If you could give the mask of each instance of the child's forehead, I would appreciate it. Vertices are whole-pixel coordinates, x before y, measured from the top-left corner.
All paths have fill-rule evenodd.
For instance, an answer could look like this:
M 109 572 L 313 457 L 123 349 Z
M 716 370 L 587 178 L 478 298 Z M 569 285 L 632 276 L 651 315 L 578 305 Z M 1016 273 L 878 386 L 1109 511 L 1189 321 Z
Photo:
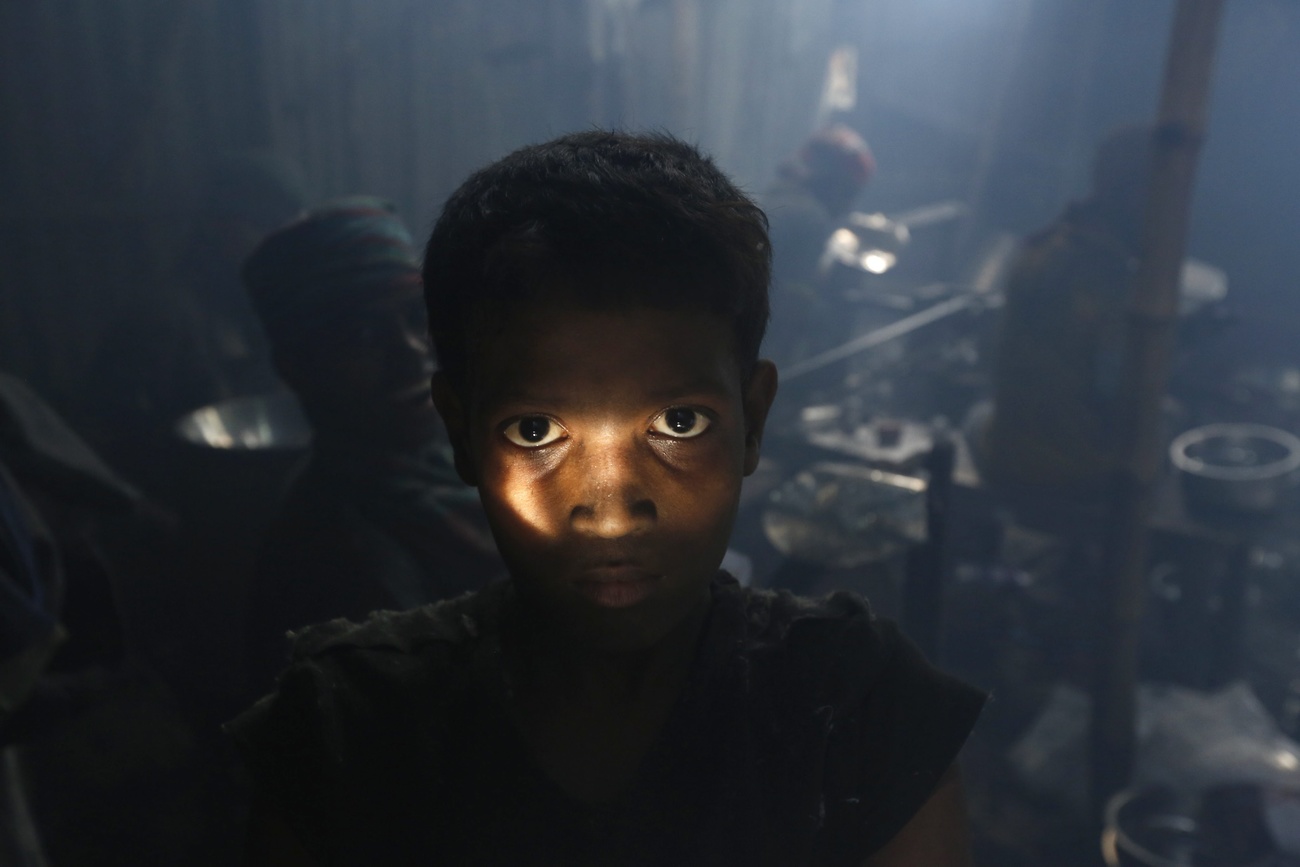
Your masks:
M 539 389 L 562 393 L 572 388 L 633 388 L 644 394 L 731 390 L 740 373 L 734 338 L 724 319 L 702 309 L 686 307 L 596 307 L 584 305 L 527 304 L 513 310 L 480 339 L 471 342 L 471 386 L 480 398 L 493 400 L 508 392 L 517 397 Z
M 586 332 L 589 341 L 597 337 L 610 340 L 617 345 L 624 339 L 634 340 L 651 328 L 666 336 L 674 332 L 685 334 L 706 330 L 714 336 L 714 340 L 732 348 L 732 324 L 723 316 L 710 310 L 704 305 L 674 300 L 668 303 L 655 303 L 652 299 L 593 301 L 565 293 L 518 300 L 492 313 L 479 329 L 478 339 L 470 341 L 470 354 L 482 357 L 502 353 L 517 354 L 520 340 L 534 341 L 560 335 L 579 338 Z

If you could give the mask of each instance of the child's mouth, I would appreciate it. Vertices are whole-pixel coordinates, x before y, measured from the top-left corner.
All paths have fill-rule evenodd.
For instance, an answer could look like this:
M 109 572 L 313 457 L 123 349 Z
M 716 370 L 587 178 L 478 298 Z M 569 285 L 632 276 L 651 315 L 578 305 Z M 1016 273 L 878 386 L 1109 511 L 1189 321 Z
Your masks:
M 610 565 L 587 570 L 575 585 L 579 592 L 600 607 L 613 608 L 626 608 L 637 604 L 651 596 L 661 577 L 637 567 L 622 565 Z

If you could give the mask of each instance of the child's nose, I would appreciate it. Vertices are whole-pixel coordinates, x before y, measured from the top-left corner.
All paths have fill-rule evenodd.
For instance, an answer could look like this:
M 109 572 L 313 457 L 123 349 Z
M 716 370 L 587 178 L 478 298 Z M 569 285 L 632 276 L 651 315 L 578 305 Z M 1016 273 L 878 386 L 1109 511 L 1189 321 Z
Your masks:
M 634 443 L 598 441 L 583 443 L 573 467 L 578 484 L 578 494 L 570 510 L 571 527 L 580 532 L 604 538 L 618 538 L 637 534 L 652 528 L 657 518 L 657 510 L 647 482 L 642 456 Z

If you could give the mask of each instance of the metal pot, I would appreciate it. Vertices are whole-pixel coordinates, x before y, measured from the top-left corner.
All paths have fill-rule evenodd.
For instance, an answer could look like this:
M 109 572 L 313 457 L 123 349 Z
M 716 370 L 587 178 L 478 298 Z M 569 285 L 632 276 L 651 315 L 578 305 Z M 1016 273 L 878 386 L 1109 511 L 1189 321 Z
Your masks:
M 1161 789 L 1124 790 L 1111 798 L 1105 812 L 1105 827 L 1101 842 L 1102 853 L 1107 867 L 1187 867 L 1198 843 L 1198 826 L 1187 805 L 1179 804 L 1171 792 Z
M 233 399 L 193 411 L 176 422 L 175 431 L 181 447 L 178 456 L 178 496 L 184 504 L 185 518 L 212 544 L 228 550 L 251 544 L 278 508 L 287 479 L 306 453 L 311 441 L 311 427 L 293 395 L 281 394 Z
M 1191 506 L 1248 513 L 1267 513 L 1277 509 L 1300 472 L 1300 439 L 1285 430 L 1259 424 L 1237 423 L 1220 423 L 1196 428 L 1179 435 L 1170 446 L 1171 461 L 1180 472 L 1184 495 Z
M 1193 867 L 1197 865 L 1220 867 L 1295 867 L 1299 862 L 1293 848 L 1293 823 L 1286 805 L 1296 797 L 1294 790 L 1248 782 L 1223 782 L 1192 793 L 1179 793 L 1159 785 L 1119 791 L 1107 804 L 1101 847 L 1106 867 Z
M 283 450 L 304 451 L 311 442 L 311 428 L 296 399 L 287 393 L 233 399 L 196 410 L 182 417 L 176 424 L 176 431 L 184 441 L 204 449 L 239 451 Z

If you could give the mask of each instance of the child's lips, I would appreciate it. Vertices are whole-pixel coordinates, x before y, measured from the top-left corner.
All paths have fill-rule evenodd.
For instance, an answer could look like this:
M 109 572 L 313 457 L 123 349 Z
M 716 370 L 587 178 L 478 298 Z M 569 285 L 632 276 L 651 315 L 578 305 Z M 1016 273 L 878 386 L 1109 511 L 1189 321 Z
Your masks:
M 653 593 L 662 576 L 633 565 L 611 564 L 587 569 L 583 571 L 575 583 L 578 592 L 600 607 L 613 608 L 623 608 L 635 605 L 643 601 Z

